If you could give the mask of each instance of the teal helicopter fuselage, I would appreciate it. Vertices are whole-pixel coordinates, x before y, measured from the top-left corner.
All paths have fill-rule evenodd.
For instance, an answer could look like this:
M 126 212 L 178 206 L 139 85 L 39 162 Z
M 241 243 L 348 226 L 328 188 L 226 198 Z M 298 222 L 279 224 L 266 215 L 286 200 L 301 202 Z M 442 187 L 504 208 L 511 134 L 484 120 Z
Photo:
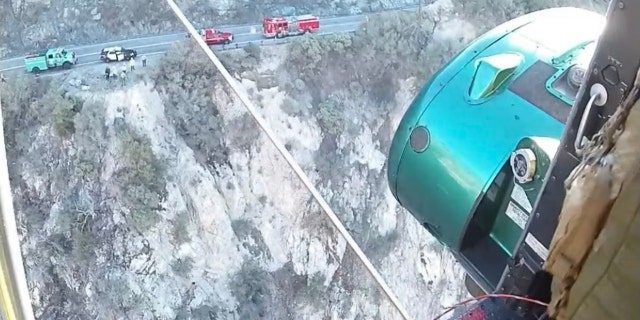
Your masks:
M 481 265 L 501 262 L 512 256 L 515 245 L 521 238 L 524 228 L 522 221 L 507 217 L 510 204 L 505 199 L 516 190 L 522 195 L 518 209 L 527 213 L 535 199 L 547 166 L 553 158 L 571 108 L 605 21 L 602 15 L 576 8 L 554 8 L 527 14 L 497 27 L 475 40 L 432 77 L 410 105 L 396 131 L 388 157 L 388 183 L 394 196 L 431 234 L 452 250 L 468 272 L 485 291 L 494 291 L 502 266 L 492 267 Z M 539 169 L 529 181 L 517 183 L 509 160 L 516 149 L 525 147 L 534 150 Z M 484 241 L 486 245 L 473 247 Z

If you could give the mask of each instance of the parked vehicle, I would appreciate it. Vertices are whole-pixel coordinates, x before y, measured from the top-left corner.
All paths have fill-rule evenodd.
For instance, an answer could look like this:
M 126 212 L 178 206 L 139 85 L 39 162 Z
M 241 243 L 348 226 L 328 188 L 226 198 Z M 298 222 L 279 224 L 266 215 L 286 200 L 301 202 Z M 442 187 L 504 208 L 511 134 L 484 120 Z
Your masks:
M 75 52 L 67 50 L 61 47 L 59 48 L 44 50 L 39 52 L 31 53 L 25 56 L 24 60 L 25 64 L 25 68 L 27 72 L 38 73 L 53 68 L 61 67 L 65 69 L 69 69 L 78 62 Z
M 272 18 L 268 17 L 263 19 L 263 35 L 267 38 L 274 38 L 272 37 L 282 38 L 287 36 L 298 35 L 313 32 L 318 32 L 320 27 L 319 17 L 311 15 L 299 15 L 301 16 L 283 17 Z
M 204 40 L 207 45 L 211 45 L 228 44 L 233 41 L 233 34 L 230 32 L 224 32 L 219 30 L 213 29 L 201 29 L 200 33 Z
M 137 57 L 137 51 L 134 49 L 127 49 L 120 46 L 115 46 L 113 47 L 109 47 L 101 49 L 100 60 L 105 62 L 122 61 L 127 61 L 133 58 Z
M 67 50 L 63 48 L 57 48 L 55 49 L 49 49 L 28 54 L 24 58 L 24 64 L 27 72 L 39 73 L 49 69 L 61 67 L 65 69 L 69 69 L 78 61 L 75 52 Z

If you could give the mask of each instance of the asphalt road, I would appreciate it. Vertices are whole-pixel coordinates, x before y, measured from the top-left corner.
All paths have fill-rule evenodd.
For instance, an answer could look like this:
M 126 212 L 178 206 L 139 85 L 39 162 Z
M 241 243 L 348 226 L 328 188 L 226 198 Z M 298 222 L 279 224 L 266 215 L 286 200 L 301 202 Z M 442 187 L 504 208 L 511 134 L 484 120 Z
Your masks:
M 170 47 L 174 43 L 185 39 L 187 31 L 171 34 L 135 38 L 118 41 L 74 47 L 66 47 L 69 49 L 76 52 L 78 59 L 77 65 L 73 68 L 101 63 L 99 55 L 102 48 L 116 45 L 137 50 L 139 56 L 144 55 L 149 56 L 166 52 Z M 243 25 L 241 26 L 220 27 L 220 30 L 232 32 L 234 35 L 234 42 L 226 46 L 220 45 L 211 46 L 215 50 L 223 50 L 243 47 L 250 43 L 254 43 L 260 45 L 277 44 L 291 41 L 293 37 L 289 37 L 282 39 L 267 39 L 262 36 L 261 32 L 262 28 L 261 25 Z M 354 15 L 350 16 L 320 18 L 320 30 L 319 34 L 327 34 L 353 32 L 357 29 L 360 23 L 365 19 L 366 15 Z M 24 58 L 21 56 L 0 61 L 0 72 L 20 72 L 27 73 L 24 69 Z M 417 8 L 403 8 L 404 11 L 412 11 Z M 45 71 L 44 74 L 49 73 L 54 70 L 49 71 Z

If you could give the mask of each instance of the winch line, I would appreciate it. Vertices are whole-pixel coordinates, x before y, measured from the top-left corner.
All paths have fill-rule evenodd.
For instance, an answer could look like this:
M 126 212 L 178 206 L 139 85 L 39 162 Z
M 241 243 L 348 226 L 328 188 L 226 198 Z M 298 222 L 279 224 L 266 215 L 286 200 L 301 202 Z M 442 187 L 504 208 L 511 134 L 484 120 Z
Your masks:
M 240 88 L 236 81 L 230 74 L 217 57 L 204 41 L 182 11 L 173 0 L 166 0 L 173 11 L 191 35 L 191 39 L 194 39 L 210 59 L 229 85 L 234 91 L 245 107 L 286 161 L 313 196 L 328 217 L 345 239 L 351 248 L 383 291 L 388 298 L 404 319 L 412 319 L 403 307 L 398 299 L 372 264 L 333 211 L 292 156 L 286 149 L 283 143 L 279 140 L 263 118 L 258 113 L 254 105 L 250 100 L 244 90 Z

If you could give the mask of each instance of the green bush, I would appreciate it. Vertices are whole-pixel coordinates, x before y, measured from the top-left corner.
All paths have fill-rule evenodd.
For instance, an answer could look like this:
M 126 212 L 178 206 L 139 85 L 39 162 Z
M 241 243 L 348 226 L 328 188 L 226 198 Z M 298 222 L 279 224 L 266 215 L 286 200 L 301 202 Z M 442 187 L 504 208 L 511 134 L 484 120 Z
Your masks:
M 64 98 L 59 92 L 49 91 L 42 99 L 42 104 L 46 106 L 46 109 L 51 110 L 51 120 L 54 132 L 60 137 L 69 137 L 75 132 L 74 119 L 76 112 L 74 108 L 75 104 L 75 101 Z
M 354 38 L 354 46 L 358 51 L 358 68 L 363 68 L 363 75 L 382 75 L 385 70 L 394 70 L 398 79 L 418 74 L 420 70 L 429 60 L 428 49 L 438 21 L 431 15 L 423 11 L 421 19 L 415 13 L 407 12 L 393 12 L 384 14 L 378 19 L 370 19 L 361 25 Z
M 63 238 L 59 236 L 57 240 L 59 245 L 64 248 L 70 247 L 71 257 L 74 264 L 85 268 L 91 265 L 94 261 L 96 257 L 95 250 L 103 244 L 96 240 L 101 216 L 96 214 L 95 201 L 90 194 L 90 190 L 80 186 L 77 186 L 70 189 L 60 197 L 55 224 L 57 230 Z
M 53 128 L 56 134 L 61 137 L 66 137 L 72 135 L 74 132 L 73 118 L 76 114 L 72 110 L 62 105 L 58 105 L 54 111 L 52 115 Z
M 344 128 L 345 121 L 343 112 L 341 108 L 341 104 L 334 100 L 330 99 L 322 102 L 318 105 L 316 115 L 319 124 L 325 133 L 330 134 L 328 135 L 336 136 L 340 134 Z
M 310 303 L 317 304 L 322 302 L 326 300 L 326 288 L 324 284 L 326 280 L 326 276 L 321 272 L 317 272 L 307 276 L 307 282 L 306 286 L 302 290 L 303 294 L 307 299 Z
M 425 11 L 420 20 L 415 13 L 403 12 L 386 13 L 363 23 L 355 34 L 343 34 L 331 36 L 317 36 L 305 37 L 292 43 L 289 51 L 287 68 L 290 74 L 296 74 L 306 84 L 315 99 L 323 100 L 334 91 L 352 87 L 355 83 L 376 102 L 381 105 L 394 100 L 398 85 L 396 80 L 415 76 L 425 80 L 444 62 L 439 55 L 431 54 L 440 44 L 431 42 L 432 36 L 439 21 Z
M 95 252 L 94 250 L 97 244 L 93 235 L 87 230 L 83 230 L 75 228 L 71 230 L 72 246 L 72 256 L 75 264 L 82 265 L 86 265 L 95 258 Z
M 269 316 L 273 311 L 270 304 L 272 299 L 272 292 L 271 283 L 273 280 L 270 274 L 263 269 L 253 260 L 245 260 L 240 270 L 233 277 L 231 283 L 232 292 L 239 304 L 237 311 L 240 319 L 247 319 L 274 318 Z
M 173 271 L 174 272 L 180 276 L 184 277 L 188 277 L 189 274 L 193 268 L 193 266 L 194 260 L 190 257 L 187 257 L 183 258 L 179 258 L 175 260 L 174 261 L 171 265 L 171 267 Z
M 36 82 L 34 78 L 26 75 L 20 75 L 18 76 L 9 78 L 6 83 L 0 85 L 1 96 L 2 102 L 3 122 L 5 137 L 7 148 L 7 156 L 11 158 L 19 156 L 31 148 L 33 141 L 30 136 L 41 124 L 49 119 L 50 112 L 38 104 L 50 88 L 49 81 L 44 81 Z
M 154 155 L 149 138 L 138 134 L 127 128 L 121 135 L 119 141 L 121 153 L 122 168 L 117 172 L 123 187 L 123 192 L 131 211 L 131 218 L 133 223 L 140 231 L 144 231 L 155 225 L 161 218 L 156 212 L 161 209 L 160 205 L 166 195 L 165 180 L 165 169 L 160 160 Z
M 282 111 L 290 115 L 296 116 L 300 116 L 304 115 L 305 111 L 306 111 L 304 106 L 301 106 L 299 102 L 295 100 L 288 97 L 285 97 L 280 107 Z M 298 79 L 299 80 L 302 82 L 302 80 Z
M 149 138 L 139 134 L 128 128 L 120 137 L 119 142 L 122 155 L 122 159 L 127 170 L 126 175 L 128 184 L 145 185 L 150 189 L 159 193 L 164 190 L 164 182 L 163 174 L 165 169 L 158 158 L 155 155 L 151 147 L 151 142 Z
M 261 232 L 251 221 L 244 219 L 239 219 L 237 220 L 233 220 L 231 225 L 236 237 L 241 243 L 244 248 L 248 250 L 253 257 L 263 257 L 267 259 L 271 259 L 271 254 L 268 246 L 265 242 Z M 266 204 L 266 196 L 263 200 L 258 200 Z
M 243 49 L 248 56 L 260 61 L 261 55 L 261 47 L 256 44 L 252 42 L 248 45 L 244 47 L 243 48 Z
M 260 140 L 261 131 L 258 125 L 249 112 L 244 112 L 242 115 L 231 120 L 228 126 L 234 129 L 227 133 L 230 147 L 234 149 L 243 151 L 248 150 Z
M 131 211 L 131 218 L 134 226 L 138 228 L 138 230 L 143 231 L 147 230 L 155 225 L 160 221 L 160 217 L 157 212 L 160 208 L 160 204 L 162 201 L 161 195 L 151 190 L 146 185 L 136 184 L 130 184 L 123 190 L 127 195 L 131 204 L 129 208 Z
M 189 217 L 187 212 L 180 212 L 177 213 L 172 225 L 171 234 L 175 245 L 180 245 L 190 240 L 189 234 L 188 233 L 188 229 Z
M 181 45 L 173 46 L 162 61 L 154 78 L 156 89 L 162 93 L 164 102 L 172 107 L 166 109 L 166 114 L 169 121 L 175 124 L 176 131 L 192 150 L 197 161 L 205 167 L 228 163 L 228 148 L 224 140 L 225 132 L 224 123 L 218 108 L 213 102 L 212 95 L 220 80 L 220 75 L 199 47 L 187 43 L 181 43 Z M 183 45 L 187 45 L 186 50 Z
M 5 83 L 0 84 L 0 91 L 2 100 L 3 108 L 17 109 L 17 107 L 21 106 L 23 107 L 29 104 L 30 100 L 34 97 L 34 90 L 36 86 L 35 80 L 31 77 L 21 76 L 17 76 L 14 78 L 10 79 Z
M 107 141 L 107 128 L 105 122 L 105 109 L 101 102 L 84 102 L 81 107 L 75 106 L 81 111 L 75 116 L 74 123 L 75 132 L 74 137 L 75 146 L 77 151 L 74 158 L 73 163 L 75 175 L 85 182 L 90 182 L 94 181 L 98 178 L 103 162 Z
M 297 39 L 291 44 L 288 53 L 287 65 L 291 74 L 299 75 L 300 79 L 312 89 L 324 84 L 322 87 L 331 86 L 339 87 L 343 83 L 342 79 L 331 77 L 327 77 L 328 74 L 342 70 L 347 72 L 353 69 L 353 63 L 352 36 L 348 34 L 334 34 L 327 36 L 308 36 Z

